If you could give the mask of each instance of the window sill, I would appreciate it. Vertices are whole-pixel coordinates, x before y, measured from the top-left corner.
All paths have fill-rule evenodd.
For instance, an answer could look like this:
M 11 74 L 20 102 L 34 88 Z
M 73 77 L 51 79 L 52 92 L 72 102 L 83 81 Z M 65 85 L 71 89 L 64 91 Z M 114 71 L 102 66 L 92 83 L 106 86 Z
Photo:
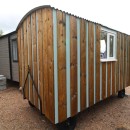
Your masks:
M 13 60 L 13 62 L 18 62 L 18 60 Z
M 100 62 L 108 62 L 117 61 L 117 59 L 100 59 Z

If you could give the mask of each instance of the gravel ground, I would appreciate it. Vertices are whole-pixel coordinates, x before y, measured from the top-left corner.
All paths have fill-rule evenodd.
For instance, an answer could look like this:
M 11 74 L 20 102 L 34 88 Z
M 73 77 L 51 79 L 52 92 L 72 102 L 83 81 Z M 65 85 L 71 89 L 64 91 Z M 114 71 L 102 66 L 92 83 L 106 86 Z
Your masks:
M 55 125 L 51 124 L 45 117 L 40 115 L 40 113 L 37 109 L 30 107 L 27 101 L 28 100 L 23 100 L 22 95 L 19 91 L 17 85 L 12 84 L 14 85 L 10 85 L 6 90 L 0 91 L 0 130 L 56 130 Z M 121 99 L 117 98 L 117 94 L 105 100 L 82 112 L 78 114 L 77 119 L 77 124 L 75 130 L 130 130 L 130 96 L 125 96 L 125 98 Z M 130 94 L 130 87 L 128 88 L 127 89 L 127 94 Z

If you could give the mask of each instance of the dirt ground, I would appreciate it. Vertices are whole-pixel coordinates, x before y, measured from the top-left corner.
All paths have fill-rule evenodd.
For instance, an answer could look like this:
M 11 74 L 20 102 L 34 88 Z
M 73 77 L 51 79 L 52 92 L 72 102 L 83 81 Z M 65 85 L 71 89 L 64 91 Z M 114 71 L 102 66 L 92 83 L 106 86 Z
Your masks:
M 17 85 L 11 85 L 11 86 L 6 89 L 7 90 L 0 91 L 0 130 L 56 130 L 56 129 L 55 125 L 53 125 L 43 116 L 41 116 L 39 111 L 34 108 L 30 107 L 27 101 L 28 100 L 23 100 L 22 95 L 19 91 Z M 117 98 L 117 94 L 103 101 L 84 111 L 78 114 L 77 118 L 77 122 L 75 130 L 130 130 L 130 96 L 125 96 L 125 98 L 121 99 Z M 130 87 L 127 90 L 126 94 L 130 94 Z

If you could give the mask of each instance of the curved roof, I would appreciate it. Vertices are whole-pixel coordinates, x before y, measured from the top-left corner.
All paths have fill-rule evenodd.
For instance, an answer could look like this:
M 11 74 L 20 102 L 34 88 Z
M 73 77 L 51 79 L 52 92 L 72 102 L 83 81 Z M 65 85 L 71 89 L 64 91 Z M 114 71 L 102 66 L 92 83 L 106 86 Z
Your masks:
M 96 23 L 96 22 L 91 21 L 84 18 L 78 16 L 70 13 L 56 8 L 49 5 L 42 5 L 44 6 L 39 6 L 35 8 L 34 8 L 24 15 L 24 16 L 19 23 L 16 29 L 16 31 L 17 31 L 19 27 L 23 22 L 29 15 L 37 10 L 47 8 L 51 8 L 61 11 L 65 13 L 76 17 L 79 18 L 86 20 L 91 22 Z M 99 24 L 99 23 L 98 22 L 98 24 Z M 100 23 L 100 25 L 101 25 L 101 24 Z
M 44 6 L 39 6 L 35 8 L 34 8 L 24 15 L 24 16 L 19 23 L 16 29 L 16 31 L 17 31 L 19 27 L 23 22 L 29 15 L 37 10 L 47 8 L 52 8 L 58 10 L 60 9 L 58 9 L 49 5 L 42 5 Z M 93 23 L 97 23 L 95 22 L 91 21 L 81 17 L 75 15 L 67 12 L 65 11 L 60 10 L 60 11 L 61 11 L 68 14 L 76 17 L 79 18 L 89 21 Z M 114 31 L 117 31 L 117 30 L 111 28 L 103 25 L 99 23 L 98 24 L 102 25 L 101 26 Z M 126 34 L 122 32 L 121 32 L 121 33 Z M 128 35 L 127 33 L 126 35 Z M 119 32 L 121 31 L 118 31 Z
M 44 6 L 39 6 L 35 8 L 33 8 L 33 9 L 26 13 L 19 23 L 16 29 L 16 31 L 17 31 L 19 27 L 23 22 L 29 15 L 37 10 L 45 8 L 53 8 L 49 5 L 42 5 Z

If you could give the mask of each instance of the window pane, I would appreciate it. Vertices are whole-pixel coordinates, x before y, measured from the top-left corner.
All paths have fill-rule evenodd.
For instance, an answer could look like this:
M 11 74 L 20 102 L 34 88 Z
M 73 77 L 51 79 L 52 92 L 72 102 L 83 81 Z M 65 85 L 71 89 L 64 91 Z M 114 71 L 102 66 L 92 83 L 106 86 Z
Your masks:
M 13 50 L 12 49 L 13 53 L 13 61 L 17 61 L 18 60 L 17 49 L 17 41 L 16 40 L 12 40 Z
M 101 38 L 100 43 L 100 55 L 101 59 L 107 58 L 107 32 L 103 31 L 101 32 L 101 36 L 100 40 Z
M 113 57 L 113 46 L 114 40 L 114 36 L 110 35 L 109 40 L 111 41 L 109 42 L 110 44 L 109 50 L 110 48 L 109 53 L 110 51 L 109 56 L 109 57 Z

